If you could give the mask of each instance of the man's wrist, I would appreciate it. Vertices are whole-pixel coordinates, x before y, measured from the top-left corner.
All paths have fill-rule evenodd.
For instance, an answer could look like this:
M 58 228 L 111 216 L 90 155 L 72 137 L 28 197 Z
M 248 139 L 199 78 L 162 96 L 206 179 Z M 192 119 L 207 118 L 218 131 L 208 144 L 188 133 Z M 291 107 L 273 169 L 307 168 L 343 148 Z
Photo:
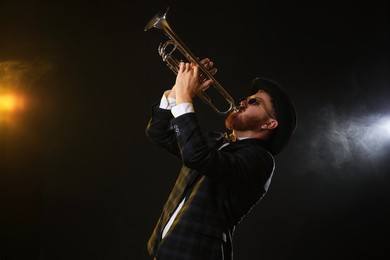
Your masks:
M 177 106 L 172 107 L 171 111 L 174 117 L 177 117 L 187 113 L 194 113 L 194 108 L 192 103 L 188 102 L 186 103 L 182 103 L 175 105 Z

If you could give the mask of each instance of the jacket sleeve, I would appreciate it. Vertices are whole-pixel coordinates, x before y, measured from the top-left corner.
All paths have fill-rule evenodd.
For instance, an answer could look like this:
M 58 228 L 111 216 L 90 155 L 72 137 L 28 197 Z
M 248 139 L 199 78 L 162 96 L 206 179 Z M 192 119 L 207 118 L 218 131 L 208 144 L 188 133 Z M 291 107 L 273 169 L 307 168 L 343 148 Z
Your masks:
M 196 170 L 202 174 L 208 176 L 217 181 L 228 183 L 235 182 L 253 185 L 254 183 L 262 185 L 266 184 L 273 172 L 274 168 L 274 161 L 272 155 L 267 151 L 258 143 L 258 139 L 247 140 L 240 141 L 221 150 L 217 148 L 212 148 L 207 145 L 197 122 L 196 116 L 193 112 L 172 119 L 171 124 L 174 130 L 176 137 L 182 160 L 185 166 Z
M 151 142 L 156 144 L 169 152 L 175 156 L 180 158 L 180 154 L 177 143 L 176 136 L 173 128 L 170 121 L 174 118 L 170 110 L 163 109 L 159 108 L 158 103 L 154 103 L 151 108 L 151 117 L 148 122 L 145 132 L 146 135 Z

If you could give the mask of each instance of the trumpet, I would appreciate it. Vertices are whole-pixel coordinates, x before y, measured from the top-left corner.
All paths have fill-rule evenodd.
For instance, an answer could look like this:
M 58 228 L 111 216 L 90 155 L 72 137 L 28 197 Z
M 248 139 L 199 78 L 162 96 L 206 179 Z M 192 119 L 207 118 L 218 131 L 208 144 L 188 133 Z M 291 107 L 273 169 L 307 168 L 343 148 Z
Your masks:
M 177 50 L 190 62 L 198 65 L 201 72 L 200 78 L 201 80 L 212 79 L 213 82 L 210 86 L 214 87 L 222 96 L 228 104 L 228 109 L 225 110 L 219 109 L 214 105 L 209 95 L 204 91 L 199 92 L 197 95 L 202 101 L 210 106 L 218 115 L 222 116 L 227 114 L 233 110 L 239 113 L 239 106 L 236 106 L 233 99 L 213 76 L 182 41 L 171 28 L 166 19 L 167 12 L 169 11 L 169 7 L 159 12 L 148 22 L 144 28 L 144 31 L 154 28 L 161 29 L 169 39 L 165 42 L 159 44 L 158 51 L 159 54 L 170 69 L 177 75 L 180 62 L 177 58 L 173 57 L 173 53 Z

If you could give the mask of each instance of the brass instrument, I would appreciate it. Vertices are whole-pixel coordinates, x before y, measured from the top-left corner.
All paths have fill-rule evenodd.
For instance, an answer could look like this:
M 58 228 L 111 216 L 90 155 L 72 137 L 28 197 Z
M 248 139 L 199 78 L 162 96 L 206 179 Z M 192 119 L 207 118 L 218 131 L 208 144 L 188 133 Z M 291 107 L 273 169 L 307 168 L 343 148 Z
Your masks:
M 213 80 L 211 86 L 215 88 L 225 99 L 228 103 L 229 107 L 226 111 L 222 111 L 214 106 L 210 97 L 203 91 L 196 95 L 204 101 L 207 104 L 218 114 L 222 116 L 228 113 L 234 109 L 237 113 L 239 111 L 239 107 L 234 105 L 234 100 L 217 81 L 214 77 L 204 66 L 192 53 L 188 48 L 175 33 L 171 28 L 168 23 L 166 19 L 166 15 L 170 7 L 167 7 L 166 9 L 159 12 L 148 22 L 144 28 L 144 32 L 154 27 L 155 28 L 163 30 L 166 35 L 168 36 L 169 40 L 159 45 L 158 51 L 164 62 L 166 62 L 168 67 L 176 74 L 178 73 L 179 65 L 180 61 L 173 57 L 173 53 L 176 49 L 180 51 L 182 55 L 189 60 L 189 62 L 195 63 L 198 65 L 201 72 L 201 78 L 208 78 Z

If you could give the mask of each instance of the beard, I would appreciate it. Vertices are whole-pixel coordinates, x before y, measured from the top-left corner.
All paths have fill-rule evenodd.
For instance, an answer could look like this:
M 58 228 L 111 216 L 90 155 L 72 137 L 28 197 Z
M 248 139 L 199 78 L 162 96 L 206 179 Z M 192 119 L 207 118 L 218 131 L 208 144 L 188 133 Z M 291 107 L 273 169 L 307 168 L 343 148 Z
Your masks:
M 228 116 L 225 121 L 225 125 L 228 130 L 247 131 L 259 131 L 261 130 L 261 126 L 264 122 L 264 119 L 261 118 L 257 116 L 252 116 L 233 111 Z

